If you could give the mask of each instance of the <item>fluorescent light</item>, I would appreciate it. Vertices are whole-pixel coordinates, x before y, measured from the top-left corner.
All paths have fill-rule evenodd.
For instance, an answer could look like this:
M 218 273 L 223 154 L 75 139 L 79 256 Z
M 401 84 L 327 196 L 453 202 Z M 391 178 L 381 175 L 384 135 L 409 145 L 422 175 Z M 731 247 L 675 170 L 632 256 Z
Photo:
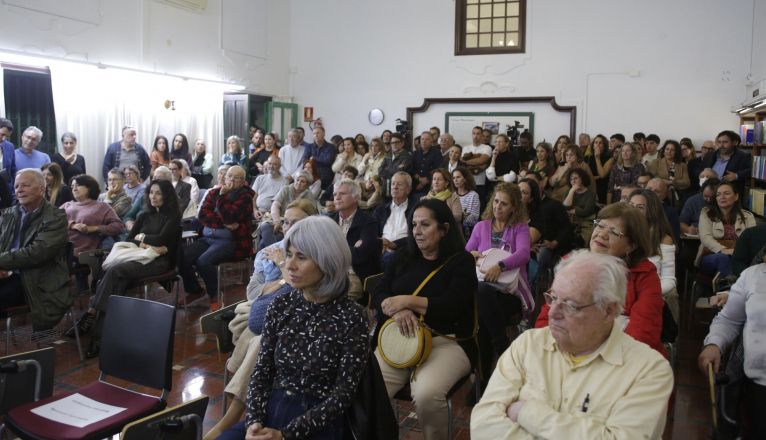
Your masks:
M 194 77 L 175 74 L 164 72 L 157 72 L 136 68 L 115 65 L 105 64 L 98 62 L 75 60 L 47 55 L 29 54 L 25 52 L 5 49 L 0 52 L 0 61 L 14 62 L 22 64 L 41 66 L 53 66 L 57 64 L 80 65 L 92 66 L 105 70 L 111 69 L 120 71 L 131 72 L 178 79 L 185 81 L 192 81 L 202 83 L 209 85 L 216 85 L 220 87 L 224 90 L 231 90 L 240 91 L 245 89 L 245 86 L 231 82 L 218 80 Z
M 762 100 L 753 107 L 754 108 L 759 108 L 765 106 L 766 106 L 766 99 Z

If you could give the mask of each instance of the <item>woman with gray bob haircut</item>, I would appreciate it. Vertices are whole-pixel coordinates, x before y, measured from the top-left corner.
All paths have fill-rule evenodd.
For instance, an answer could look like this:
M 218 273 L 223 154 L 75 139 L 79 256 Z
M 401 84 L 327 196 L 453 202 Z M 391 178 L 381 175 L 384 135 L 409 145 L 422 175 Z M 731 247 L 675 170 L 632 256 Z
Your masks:
M 348 271 L 351 264 L 351 253 L 345 238 L 337 224 L 327 217 L 314 217 L 301 222 L 289 230 L 285 238 L 285 246 L 287 250 L 288 260 L 291 253 L 291 247 L 312 260 L 324 276 L 314 287 L 312 295 L 319 300 L 332 299 L 346 292 L 347 287 Z
M 246 420 L 223 432 L 219 439 L 268 438 L 343 439 L 343 414 L 351 404 L 369 355 L 368 326 L 366 314 L 346 295 L 348 270 L 351 264 L 350 250 L 338 225 L 327 217 L 308 217 L 293 225 L 285 236 L 286 260 L 281 266 L 287 282 L 293 290 L 273 300 L 267 311 L 261 339 L 261 346 L 248 391 Z

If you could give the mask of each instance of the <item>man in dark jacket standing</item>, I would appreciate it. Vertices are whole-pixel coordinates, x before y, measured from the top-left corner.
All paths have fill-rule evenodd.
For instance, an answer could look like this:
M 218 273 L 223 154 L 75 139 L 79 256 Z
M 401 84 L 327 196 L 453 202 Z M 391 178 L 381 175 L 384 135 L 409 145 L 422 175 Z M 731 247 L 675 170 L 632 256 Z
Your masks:
M 746 200 L 744 191 L 745 183 L 751 178 L 752 164 L 752 158 L 748 153 L 739 149 L 738 147 L 741 141 L 740 135 L 730 130 L 720 132 L 716 138 L 716 142 L 718 149 L 705 155 L 702 160 L 705 168 L 712 168 L 718 175 L 722 182 L 733 182 L 737 188 L 741 202 Z
M 102 170 L 103 182 L 107 181 L 108 172 L 115 168 L 122 170 L 130 166 L 136 166 L 140 172 L 140 181 L 143 182 L 148 178 L 151 170 L 151 163 L 147 152 L 141 144 L 136 143 L 136 129 L 131 126 L 125 126 L 122 130 L 122 140 L 110 144 L 105 155 Z
M 34 331 L 49 329 L 58 323 L 73 301 L 68 287 L 69 273 L 66 250 L 68 240 L 66 214 L 45 200 L 45 181 L 40 169 L 23 169 L 18 172 L 15 179 L 15 187 L 18 204 L 0 211 L 0 307 L 10 307 L 25 304 L 30 306 Z

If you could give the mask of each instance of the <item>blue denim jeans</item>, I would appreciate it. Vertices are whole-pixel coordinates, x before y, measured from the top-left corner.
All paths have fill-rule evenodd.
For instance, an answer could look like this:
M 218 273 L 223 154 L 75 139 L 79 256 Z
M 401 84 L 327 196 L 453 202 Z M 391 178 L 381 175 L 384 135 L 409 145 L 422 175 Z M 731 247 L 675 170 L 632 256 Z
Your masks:
M 267 414 L 264 422 L 265 426 L 275 429 L 281 429 L 288 425 L 292 420 L 304 414 L 310 409 L 319 404 L 323 400 L 302 394 L 278 389 L 272 391 L 267 408 Z M 307 440 L 343 440 L 343 418 L 340 417 L 330 422 L 324 429 L 307 438 Z M 245 438 L 246 428 L 244 420 L 221 434 L 217 439 L 230 440 L 241 440 Z
M 229 240 L 202 237 L 183 249 L 183 263 L 181 268 L 181 272 L 186 292 L 193 293 L 198 292 L 201 288 L 195 274 L 195 268 L 204 281 L 206 286 L 207 293 L 211 298 L 215 298 L 218 294 L 217 289 L 218 281 L 216 265 L 225 260 L 232 254 L 235 246 L 233 241 Z
M 731 257 L 723 253 L 716 253 L 714 254 L 710 254 L 703 257 L 700 263 L 700 272 L 708 275 L 713 276 L 718 272 L 720 272 L 722 277 L 731 274 Z

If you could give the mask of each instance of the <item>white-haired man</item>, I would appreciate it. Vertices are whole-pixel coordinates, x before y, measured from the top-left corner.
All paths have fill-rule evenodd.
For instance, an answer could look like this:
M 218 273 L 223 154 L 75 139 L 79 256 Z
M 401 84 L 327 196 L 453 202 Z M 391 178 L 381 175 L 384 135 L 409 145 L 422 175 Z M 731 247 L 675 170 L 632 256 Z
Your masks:
M 471 418 L 471 435 L 472 439 L 569 438 L 660 438 L 664 429 L 668 400 L 673 387 L 673 373 L 667 360 L 654 350 L 626 335 L 615 321 L 620 314 L 626 292 L 627 268 L 619 258 L 580 250 L 560 263 L 551 288 L 544 296 L 550 306 L 551 320 L 549 327 L 524 332 L 500 358 L 482 399 L 474 409 Z
M 361 197 L 361 189 L 358 183 L 352 179 L 343 178 L 334 185 L 333 199 L 336 210 L 329 215 L 341 228 L 350 248 L 352 257 L 352 265 L 349 278 L 351 282 L 348 295 L 355 300 L 361 298 L 363 284 L 366 277 L 380 272 L 379 260 L 381 251 L 380 242 L 378 238 L 378 220 L 358 208 L 359 201 Z

